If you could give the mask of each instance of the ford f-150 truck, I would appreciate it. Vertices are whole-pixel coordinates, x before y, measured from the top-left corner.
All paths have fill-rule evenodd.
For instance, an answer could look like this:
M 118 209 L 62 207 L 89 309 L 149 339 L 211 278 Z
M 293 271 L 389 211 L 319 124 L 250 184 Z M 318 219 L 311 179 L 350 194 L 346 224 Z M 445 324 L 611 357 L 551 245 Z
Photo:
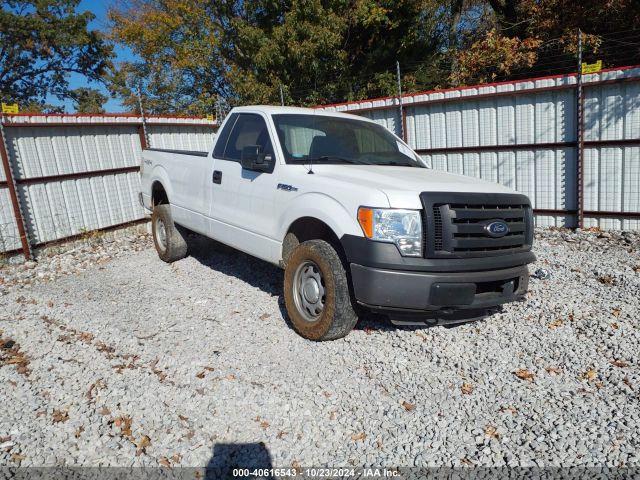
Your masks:
M 528 286 L 528 264 L 536 259 L 531 251 L 534 225 L 530 199 L 498 184 L 430 169 L 410 147 L 384 127 L 364 117 L 310 109 L 264 106 L 235 107 L 221 125 L 211 152 L 146 149 L 142 153 L 140 202 L 151 212 L 153 238 L 159 257 L 169 263 L 187 256 L 186 234 L 191 230 L 284 268 L 284 299 L 292 327 L 305 338 L 319 341 L 342 338 L 355 326 L 362 309 L 373 310 L 398 322 L 455 322 L 480 315 L 495 306 L 523 298 Z

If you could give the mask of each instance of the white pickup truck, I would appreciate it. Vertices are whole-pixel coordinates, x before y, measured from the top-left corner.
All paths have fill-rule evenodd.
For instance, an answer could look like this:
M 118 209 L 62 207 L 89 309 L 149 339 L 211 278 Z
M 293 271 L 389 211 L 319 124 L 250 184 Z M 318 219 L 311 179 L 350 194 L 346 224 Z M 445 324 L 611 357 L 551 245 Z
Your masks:
M 305 338 L 319 341 L 342 338 L 355 326 L 361 309 L 375 310 L 396 322 L 444 323 L 480 316 L 490 308 L 522 298 L 528 288 L 528 264 L 536 259 L 531 251 L 534 225 L 530 199 L 495 183 L 429 169 L 412 149 L 381 125 L 358 116 L 309 109 L 265 106 L 247 106 L 233 109 L 222 124 L 211 152 L 146 149 L 142 154 L 140 202 L 152 213 L 152 232 L 159 257 L 169 263 L 187 256 L 186 231 L 194 231 L 283 268 L 285 305 L 294 329 Z

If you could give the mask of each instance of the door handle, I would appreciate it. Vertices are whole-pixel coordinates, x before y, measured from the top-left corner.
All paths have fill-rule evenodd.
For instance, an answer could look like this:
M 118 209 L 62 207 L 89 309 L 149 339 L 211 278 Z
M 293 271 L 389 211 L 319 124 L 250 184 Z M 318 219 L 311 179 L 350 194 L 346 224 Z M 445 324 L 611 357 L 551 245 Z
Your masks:
M 222 178 L 222 172 L 218 170 L 214 170 L 213 173 L 212 179 L 213 183 L 217 184 L 221 184 Z

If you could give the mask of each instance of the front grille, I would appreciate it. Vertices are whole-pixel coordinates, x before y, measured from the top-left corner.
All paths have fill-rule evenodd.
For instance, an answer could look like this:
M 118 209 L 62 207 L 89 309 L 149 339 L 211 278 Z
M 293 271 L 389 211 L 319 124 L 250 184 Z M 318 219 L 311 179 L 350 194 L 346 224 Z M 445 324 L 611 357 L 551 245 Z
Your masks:
M 515 194 L 463 194 L 459 193 L 443 194 L 434 194 L 422 193 L 421 198 L 426 212 L 431 212 L 425 217 L 426 237 L 425 257 L 455 257 L 488 256 L 528 250 L 532 247 L 533 224 L 530 204 L 526 196 Z M 508 225 L 508 234 L 497 238 L 493 237 L 486 231 L 486 226 L 499 219 Z
M 434 224 L 435 248 L 437 250 L 442 250 L 443 246 L 442 235 L 443 234 L 442 215 L 440 211 L 440 207 L 434 206 L 433 210 Z

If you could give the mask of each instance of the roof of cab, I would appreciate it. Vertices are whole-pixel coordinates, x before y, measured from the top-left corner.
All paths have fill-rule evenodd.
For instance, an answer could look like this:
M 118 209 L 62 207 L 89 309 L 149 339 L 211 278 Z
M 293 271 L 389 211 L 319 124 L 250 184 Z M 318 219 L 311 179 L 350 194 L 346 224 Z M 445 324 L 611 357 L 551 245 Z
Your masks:
M 310 108 L 263 105 L 252 105 L 248 106 L 234 107 L 231 112 L 241 113 L 244 112 L 260 112 L 268 115 L 279 114 L 307 114 L 334 117 L 338 117 L 361 120 L 372 121 L 365 117 L 356 115 L 322 110 Z

